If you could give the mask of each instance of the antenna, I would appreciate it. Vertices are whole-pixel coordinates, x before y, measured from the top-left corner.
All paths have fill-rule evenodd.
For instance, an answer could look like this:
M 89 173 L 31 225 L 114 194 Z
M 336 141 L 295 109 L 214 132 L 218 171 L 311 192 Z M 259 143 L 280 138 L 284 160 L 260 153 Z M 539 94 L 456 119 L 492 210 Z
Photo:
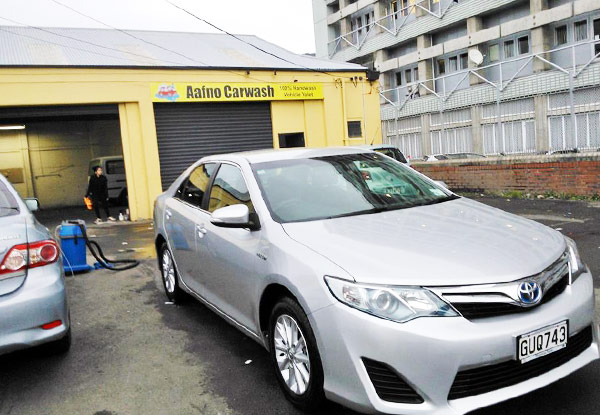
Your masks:
M 477 66 L 481 65 L 481 63 L 483 63 L 484 58 L 481 52 L 477 49 L 470 49 L 468 53 L 469 60 L 471 61 Z

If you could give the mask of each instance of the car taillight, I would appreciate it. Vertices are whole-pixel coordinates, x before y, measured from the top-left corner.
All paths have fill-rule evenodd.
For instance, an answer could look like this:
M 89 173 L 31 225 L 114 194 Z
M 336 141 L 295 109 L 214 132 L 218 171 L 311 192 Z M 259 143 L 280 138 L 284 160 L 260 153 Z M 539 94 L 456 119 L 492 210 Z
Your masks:
M 56 242 L 48 240 L 26 244 L 17 245 L 11 248 L 4 258 L 0 266 L 0 274 L 11 273 L 27 268 L 32 268 L 42 266 L 56 262 L 58 258 L 59 251 Z

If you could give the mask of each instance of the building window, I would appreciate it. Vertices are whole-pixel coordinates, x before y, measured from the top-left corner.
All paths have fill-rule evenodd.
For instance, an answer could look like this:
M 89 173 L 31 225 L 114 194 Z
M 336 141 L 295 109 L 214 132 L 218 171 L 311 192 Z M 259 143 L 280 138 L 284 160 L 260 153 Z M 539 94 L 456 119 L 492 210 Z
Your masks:
M 438 75 L 444 75 L 445 73 L 445 60 L 443 59 L 441 59 L 437 61 L 438 71 Z
M 449 73 L 452 73 L 457 71 L 457 58 L 455 55 L 454 57 L 450 57 L 448 61 L 449 65 L 448 66 Z
M 556 45 L 562 45 L 567 43 L 567 28 L 566 24 L 561 26 L 555 28 L 555 37 Z
M 581 21 L 575 22 L 574 26 L 575 30 L 575 41 L 582 41 L 587 39 L 588 37 L 588 31 L 587 20 L 585 20 Z
M 349 121 L 347 122 L 348 130 L 348 137 L 353 138 L 362 137 L 362 134 L 361 121 Z
M 600 40 L 600 19 L 596 19 L 593 23 L 594 36 L 594 40 Z M 600 43 L 595 43 L 595 54 L 596 54 L 600 53 Z
M 513 40 L 509 40 L 504 42 L 504 58 L 506 59 L 510 58 L 514 56 L 514 42 Z
M 498 61 L 499 59 L 499 45 L 497 44 L 493 44 L 489 46 L 488 53 L 488 58 L 490 62 Z
M 468 54 L 465 53 L 460 55 L 460 69 L 468 69 Z
M 409 7 L 408 0 L 401 0 L 402 14 L 403 16 L 407 16 L 408 15 L 410 11 L 408 8 Z
M 518 43 L 519 55 L 529 54 L 529 40 L 528 36 L 525 36 L 518 39 Z
M 400 71 L 395 74 L 396 78 L 396 86 L 400 86 L 403 85 L 402 76 L 402 72 Z
M 406 70 L 405 71 L 405 79 L 407 84 L 410 84 L 412 81 L 412 70 L 410 69 Z

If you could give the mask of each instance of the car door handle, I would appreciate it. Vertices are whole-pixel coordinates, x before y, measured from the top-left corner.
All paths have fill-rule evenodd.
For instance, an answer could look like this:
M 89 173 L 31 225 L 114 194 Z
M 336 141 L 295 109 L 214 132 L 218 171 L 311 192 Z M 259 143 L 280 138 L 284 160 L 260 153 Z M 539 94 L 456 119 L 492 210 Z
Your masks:
M 196 225 L 196 229 L 198 233 L 198 237 L 202 239 L 207 232 L 203 224 L 201 225 Z

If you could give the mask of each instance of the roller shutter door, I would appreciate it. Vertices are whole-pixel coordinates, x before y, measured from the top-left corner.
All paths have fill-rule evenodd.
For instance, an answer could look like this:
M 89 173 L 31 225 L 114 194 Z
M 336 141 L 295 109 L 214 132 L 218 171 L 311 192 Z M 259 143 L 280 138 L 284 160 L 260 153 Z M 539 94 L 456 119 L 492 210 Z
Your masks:
M 167 188 L 185 169 L 202 157 L 210 155 L 241 151 L 273 148 L 273 136 L 269 101 L 252 103 L 155 103 L 154 106 L 161 174 L 163 190 Z

